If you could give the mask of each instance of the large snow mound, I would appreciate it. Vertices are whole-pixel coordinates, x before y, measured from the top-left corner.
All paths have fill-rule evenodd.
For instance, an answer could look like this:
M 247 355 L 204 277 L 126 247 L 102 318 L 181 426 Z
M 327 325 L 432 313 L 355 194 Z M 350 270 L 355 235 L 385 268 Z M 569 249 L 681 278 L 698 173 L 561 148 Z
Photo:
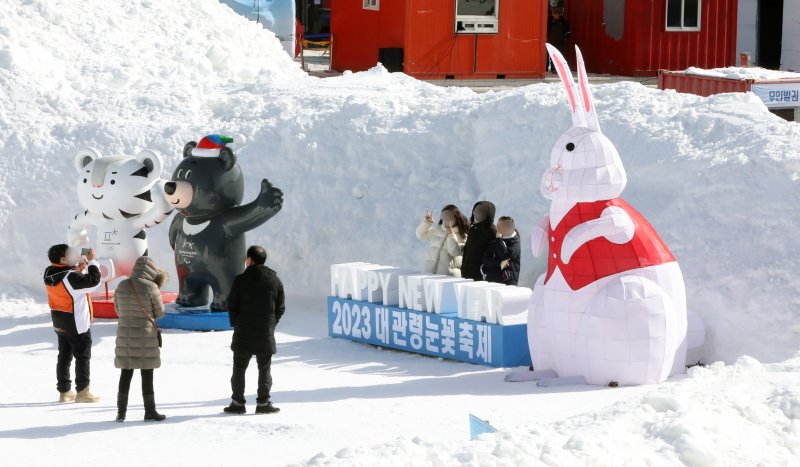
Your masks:
M 101 0 L 86 0 L 81 2 L 28 0 L 0 0 L 3 16 L 0 20 L 0 68 L 35 86 L 42 93 L 83 97 L 101 89 L 112 91 L 132 89 L 141 94 L 152 85 L 167 88 L 194 83 L 196 90 L 212 89 L 225 81 L 244 81 L 259 78 L 284 79 L 305 75 L 275 42 L 273 34 L 258 24 L 244 20 L 217 0 L 130 0 L 117 5 Z
M 549 206 L 537 189 L 554 141 L 570 124 L 569 112 L 559 85 L 541 84 L 499 93 L 476 94 L 468 90 L 437 87 L 380 69 L 323 80 L 307 77 L 286 57 L 273 35 L 212 0 L 161 2 L 57 2 L 0 0 L 5 15 L 0 20 L 0 259 L 0 291 L 7 296 L 44 298 L 40 276 L 48 246 L 64 239 L 67 222 L 78 209 L 72 155 L 81 146 L 95 146 L 105 154 L 130 153 L 149 147 L 164 154 L 168 177 L 185 142 L 211 132 L 230 132 L 246 142 L 237 153 L 246 175 L 245 203 L 253 199 L 264 176 L 286 191 L 285 210 L 247 238 L 270 249 L 270 259 L 292 294 L 322 296 L 326 293 L 330 263 L 358 260 L 410 267 L 420 267 L 427 247 L 414 238 L 414 229 L 427 208 L 435 210 L 452 201 L 468 211 L 479 198 L 495 201 L 499 215 L 515 216 L 524 237 L 522 285 L 531 285 L 546 265 L 531 258 L 526 233 Z M 800 126 L 772 116 L 753 94 L 720 95 L 709 98 L 653 90 L 634 83 L 621 83 L 595 87 L 602 127 L 618 148 L 631 180 L 623 196 L 654 224 L 680 261 L 687 283 L 689 308 L 704 317 L 710 334 L 700 359 L 733 361 L 744 353 L 766 361 L 779 361 L 793 354 L 800 342 L 796 233 L 800 227 L 798 196 Z M 172 265 L 164 224 L 148 234 L 151 254 L 161 264 Z
M 800 380 L 796 377 L 800 367 L 800 354 L 783 363 L 765 365 L 750 357 L 742 357 L 729 367 L 717 362 L 709 368 L 691 367 L 687 379 L 679 384 L 664 386 L 641 397 L 618 403 L 600 411 L 585 414 L 552 423 L 536 423 L 524 428 L 484 435 L 474 442 L 445 442 L 417 437 L 400 439 L 368 447 L 351 447 L 319 454 L 304 464 L 311 466 L 344 465 L 452 465 L 475 466 L 514 465 L 581 465 L 604 466 L 633 465 L 792 465 L 800 456 Z

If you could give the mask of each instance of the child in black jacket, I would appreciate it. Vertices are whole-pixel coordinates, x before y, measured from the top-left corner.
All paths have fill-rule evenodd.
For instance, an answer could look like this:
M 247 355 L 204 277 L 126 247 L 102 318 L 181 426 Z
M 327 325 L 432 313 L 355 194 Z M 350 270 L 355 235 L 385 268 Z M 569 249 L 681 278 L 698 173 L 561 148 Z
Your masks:
M 499 218 L 496 237 L 489 245 L 483 256 L 483 264 L 481 270 L 486 280 L 490 282 L 502 283 L 506 285 L 517 285 L 519 279 L 521 250 L 520 237 L 512 217 L 504 216 Z

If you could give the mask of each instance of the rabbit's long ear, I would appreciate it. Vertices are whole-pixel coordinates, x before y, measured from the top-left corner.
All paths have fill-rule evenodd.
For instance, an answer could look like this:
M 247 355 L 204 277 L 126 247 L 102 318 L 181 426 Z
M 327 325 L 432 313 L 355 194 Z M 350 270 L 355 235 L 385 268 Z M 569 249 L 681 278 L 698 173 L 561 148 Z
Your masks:
M 561 80 L 571 107 L 573 126 L 587 126 L 586 120 L 582 109 L 579 105 L 577 91 L 572 75 L 571 71 L 566 60 L 557 48 L 547 43 L 546 46 L 555 67 L 558 75 Z
M 600 132 L 598 116 L 597 117 L 596 107 L 589 85 L 588 76 L 582 54 L 578 46 L 575 46 L 578 71 L 579 98 L 581 109 L 585 115 L 586 125 L 590 130 Z

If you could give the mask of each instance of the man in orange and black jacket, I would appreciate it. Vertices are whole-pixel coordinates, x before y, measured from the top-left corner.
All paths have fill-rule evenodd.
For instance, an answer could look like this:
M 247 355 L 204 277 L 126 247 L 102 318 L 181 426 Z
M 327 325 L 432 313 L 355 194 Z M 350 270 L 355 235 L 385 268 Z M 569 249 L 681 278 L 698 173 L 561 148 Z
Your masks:
M 51 264 L 44 272 L 44 281 L 47 291 L 53 325 L 58 338 L 57 387 L 60 394 L 59 402 L 98 402 L 99 398 L 92 395 L 89 390 L 91 349 L 92 341 L 90 328 L 93 321 L 93 312 L 90 294 L 100 285 L 101 273 L 93 250 L 89 250 L 85 260 L 77 268 L 67 264 L 68 245 L 60 244 L 51 247 L 47 253 Z M 76 386 L 77 394 L 71 390 L 70 368 L 73 357 L 76 361 Z

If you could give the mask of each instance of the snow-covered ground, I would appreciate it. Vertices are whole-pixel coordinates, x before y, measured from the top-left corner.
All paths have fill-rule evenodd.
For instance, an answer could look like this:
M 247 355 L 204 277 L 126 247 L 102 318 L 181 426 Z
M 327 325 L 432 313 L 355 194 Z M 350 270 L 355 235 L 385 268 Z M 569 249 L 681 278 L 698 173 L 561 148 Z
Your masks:
M 23 318 L 15 308 L 13 331 L 4 334 L 4 363 L 25 372 L 18 375 L 25 382 L 23 391 L 10 391 L 2 403 L 3 415 L 0 419 L 0 441 L 4 453 L 32 452 L 31 466 L 47 459 L 50 450 L 59 451 L 74 445 L 90 444 L 99 439 L 120 449 L 117 459 L 130 459 L 132 464 L 140 462 L 135 453 L 160 438 L 181 455 L 181 465 L 204 461 L 222 464 L 233 464 L 259 450 L 275 465 L 304 460 L 324 450 L 336 454 L 342 447 L 385 442 L 399 436 L 448 441 L 468 439 L 467 411 L 472 410 L 500 426 L 523 424 L 533 419 L 546 420 L 565 415 L 554 408 L 567 401 L 572 415 L 591 408 L 601 401 L 582 396 L 591 390 L 579 387 L 576 392 L 542 394 L 540 403 L 515 411 L 530 398 L 531 386 L 502 383 L 502 372 L 471 365 L 446 362 L 360 346 L 352 343 L 324 338 L 326 328 L 314 310 L 323 304 L 289 299 L 290 309 L 281 325 L 279 356 L 275 357 L 273 398 L 284 412 L 271 417 L 232 417 L 219 414 L 229 398 L 230 332 L 208 334 L 167 331 L 161 369 L 156 372 L 157 400 L 169 422 L 158 427 L 141 423 L 141 402 L 135 395 L 128 422 L 122 425 L 113 422 L 117 373 L 113 368 L 114 322 L 104 322 L 94 327 L 93 391 L 105 397 L 97 406 L 58 405 L 52 402 L 52 365 L 40 365 L 55 358 L 52 330 L 42 307 L 31 306 Z M 628 388 L 617 391 L 601 391 L 603 403 L 612 403 L 643 391 L 639 388 Z M 36 454 L 35 443 L 57 436 L 39 458 Z M 92 466 L 108 461 L 98 446 L 98 455 L 89 455 Z M 248 377 L 248 395 L 254 391 L 255 371 Z M 210 445 L 219 447 L 218 452 L 203 448 Z M 4 315 L 0 322 L 7 323 L 13 319 Z M 129 439 L 123 444 L 111 439 Z
M 522 284 L 531 285 L 545 263 L 531 258 L 526 233 L 548 206 L 537 190 L 554 140 L 571 123 L 560 85 L 544 84 L 480 95 L 464 88 L 441 88 L 379 69 L 322 80 L 306 76 L 269 33 L 212 0 L 106 1 L 0 0 L 0 177 L 0 367 L 9 379 L 0 386 L 0 452 L 21 464 L 43 465 L 67 451 L 100 466 L 121 457 L 134 464 L 155 454 L 174 456 L 178 463 L 222 465 L 261 455 L 268 463 L 417 464 L 654 464 L 789 464 L 799 449 L 800 256 L 796 255 L 800 217 L 800 125 L 776 118 L 751 94 L 730 94 L 707 98 L 649 89 L 632 82 L 595 87 L 602 128 L 617 145 L 631 181 L 623 196 L 652 222 L 680 261 L 687 284 L 688 304 L 707 324 L 708 342 L 693 358 L 719 363 L 657 387 L 609 389 L 577 386 L 556 391 L 503 383 L 502 371 L 379 350 L 325 337 L 324 301 L 330 263 L 358 260 L 418 268 L 427 249 L 412 233 L 425 211 L 453 202 L 468 210 L 477 199 L 489 199 L 518 221 L 524 236 Z M 78 208 L 72 154 L 83 146 L 95 146 L 104 154 L 129 153 L 148 147 L 164 154 L 168 178 L 185 142 L 211 132 L 232 133 L 242 142 L 237 155 L 246 175 L 246 202 L 255 197 L 261 178 L 267 177 L 286 192 L 285 210 L 247 238 L 265 245 L 291 296 L 289 316 L 281 325 L 275 369 L 275 402 L 285 410 L 275 417 L 221 417 L 229 391 L 229 333 L 167 333 L 163 368 L 156 373 L 157 397 L 170 419 L 161 426 L 110 423 L 117 374 L 112 365 L 114 322 L 99 323 L 94 330 L 93 387 L 105 400 L 98 406 L 54 405 L 54 345 L 41 284 L 47 246 L 64 240 L 67 222 Z M 466 441 L 468 411 L 490 420 L 503 431 L 476 442 Z M 167 268 L 173 268 L 164 225 L 149 232 L 150 255 Z
M 172 465 L 240 465 L 256 461 L 266 465 L 571 465 L 792 465 L 800 454 L 800 354 L 784 363 L 764 365 L 746 356 L 733 365 L 691 369 L 688 375 L 658 386 L 607 388 L 580 386 L 552 389 L 503 382 L 503 370 L 416 356 L 328 338 L 319 311 L 322 301 L 290 298 L 288 312 L 280 325 L 278 354 L 273 361 L 273 399 L 283 412 L 269 416 L 252 416 L 256 377 L 254 361 L 247 380 L 251 415 L 243 417 L 220 414 L 230 397 L 230 332 L 202 333 L 165 331 L 161 368 L 155 372 L 156 397 L 160 411 L 169 417 L 163 424 L 145 424 L 135 375 L 127 421 L 123 424 L 113 422 L 118 371 L 113 368 L 115 322 L 103 320 L 93 328 L 92 390 L 103 398 L 97 405 L 56 404 L 52 370 L 57 352 L 46 306 L 29 302 L 0 303 L 0 352 L 4 370 L 10 373 L 0 391 L 0 448 L 7 465 L 53 465 L 78 455 L 82 466 L 140 465 L 145 458 Z M 467 415 L 471 412 L 491 422 L 502 431 L 470 442 Z

